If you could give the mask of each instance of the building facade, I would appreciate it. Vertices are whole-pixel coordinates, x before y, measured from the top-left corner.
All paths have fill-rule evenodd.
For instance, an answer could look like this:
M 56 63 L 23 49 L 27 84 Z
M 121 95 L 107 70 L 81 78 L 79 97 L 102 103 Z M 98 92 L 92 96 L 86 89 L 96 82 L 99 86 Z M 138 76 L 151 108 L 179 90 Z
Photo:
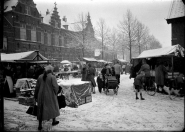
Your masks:
M 73 61 L 77 61 L 83 57 L 94 57 L 94 50 L 88 49 L 84 49 L 84 56 L 82 53 L 82 47 L 73 47 L 69 46 L 72 41 L 74 42 L 74 36 L 67 35 L 70 33 L 74 34 L 78 34 L 78 32 L 70 31 L 69 29 L 66 17 L 60 18 L 57 10 L 56 3 L 52 13 L 48 9 L 44 15 L 38 12 L 36 5 L 33 0 L 9 0 L 4 4 L 5 12 L 4 10 L 3 41 L 3 48 L 2 52 L 7 53 L 12 53 L 28 51 L 37 50 L 46 57 L 50 59 L 57 59 L 58 61 L 67 60 Z M 94 30 L 91 21 L 89 13 L 87 19 L 87 23 L 84 31 L 88 33 L 91 37 L 93 42 L 88 42 L 93 44 L 98 43 L 94 36 Z M 111 60 L 112 55 L 106 55 L 111 57 L 107 60 Z
M 169 15 L 167 21 L 168 24 L 171 24 L 171 41 L 172 45 L 180 44 L 181 46 L 185 48 L 184 46 L 185 42 L 185 4 L 184 0 L 173 0 L 170 10 Z

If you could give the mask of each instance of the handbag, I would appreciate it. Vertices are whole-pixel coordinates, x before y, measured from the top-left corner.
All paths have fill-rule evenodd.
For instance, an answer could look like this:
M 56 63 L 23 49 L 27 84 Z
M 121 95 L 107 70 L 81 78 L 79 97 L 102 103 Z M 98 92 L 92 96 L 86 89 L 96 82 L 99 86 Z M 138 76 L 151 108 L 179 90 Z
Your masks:
M 65 97 L 62 93 L 60 96 L 57 96 L 59 107 L 59 109 L 67 107 L 66 106 Z
M 30 106 L 26 112 L 28 114 L 35 116 L 37 116 L 37 105 L 36 104 L 31 106 Z

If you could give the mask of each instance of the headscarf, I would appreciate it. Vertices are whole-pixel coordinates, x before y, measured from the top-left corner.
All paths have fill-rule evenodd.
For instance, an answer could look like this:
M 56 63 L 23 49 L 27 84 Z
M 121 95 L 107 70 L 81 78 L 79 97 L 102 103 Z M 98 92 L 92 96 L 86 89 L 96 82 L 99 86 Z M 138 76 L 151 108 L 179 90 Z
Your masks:
M 48 65 L 45 67 L 45 71 L 50 71 L 48 70 L 53 71 L 54 67 L 52 65 Z

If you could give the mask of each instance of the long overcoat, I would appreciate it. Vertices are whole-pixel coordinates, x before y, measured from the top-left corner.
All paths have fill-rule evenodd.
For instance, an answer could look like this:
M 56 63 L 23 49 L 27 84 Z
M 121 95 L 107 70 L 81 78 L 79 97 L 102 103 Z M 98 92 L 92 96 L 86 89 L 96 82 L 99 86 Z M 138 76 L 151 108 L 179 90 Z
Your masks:
M 95 68 L 91 67 L 90 66 L 87 70 L 87 72 L 86 81 L 90 81 L 93 87 L 96 87 L 96 83 L 94 78 L 95 76 L 95 71 L 96 73 Z
M 56 117 L 60 115 L 58 102 L 57 98 L 57 94 L 59 89 L 59 87 L 56 80 L 56 77 L 50 73 L 47 75 L 45 82 L 43 79 L 43 74 L 40 75 L 38 79 L 36 85 L 35 92 L 34 96 L 36 100 L 37 99 L 38 104 L 37 119 L 40 120 L 48 120 Z
M 82 81 L 86 81 L 86 77 L 87 73 L 86 74 L 86 69 L 87 68 L 83 67 L 81 72 L 82 76 L 81 82 Z
M 166 69 L 163 65 L 159 65 L 155 70 L 155 81 L 157 85 L 164 85 L 165 75 L 167 74 L 167 70 Z

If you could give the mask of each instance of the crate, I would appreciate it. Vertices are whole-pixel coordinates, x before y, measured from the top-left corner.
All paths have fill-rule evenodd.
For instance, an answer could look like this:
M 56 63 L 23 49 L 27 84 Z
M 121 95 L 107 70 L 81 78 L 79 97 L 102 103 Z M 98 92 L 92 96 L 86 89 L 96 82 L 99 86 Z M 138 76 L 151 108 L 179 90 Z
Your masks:
M 27 97 L 19 96 L 18 98 L 19 104 L 26 105 L 27 106 L 34 105 L 35 104 L 35 100 L 34 97 Z
M 85 98 L 85 103 L 93 102 L 92 101 L 92 96 L 91 95 L 86 97 Z

